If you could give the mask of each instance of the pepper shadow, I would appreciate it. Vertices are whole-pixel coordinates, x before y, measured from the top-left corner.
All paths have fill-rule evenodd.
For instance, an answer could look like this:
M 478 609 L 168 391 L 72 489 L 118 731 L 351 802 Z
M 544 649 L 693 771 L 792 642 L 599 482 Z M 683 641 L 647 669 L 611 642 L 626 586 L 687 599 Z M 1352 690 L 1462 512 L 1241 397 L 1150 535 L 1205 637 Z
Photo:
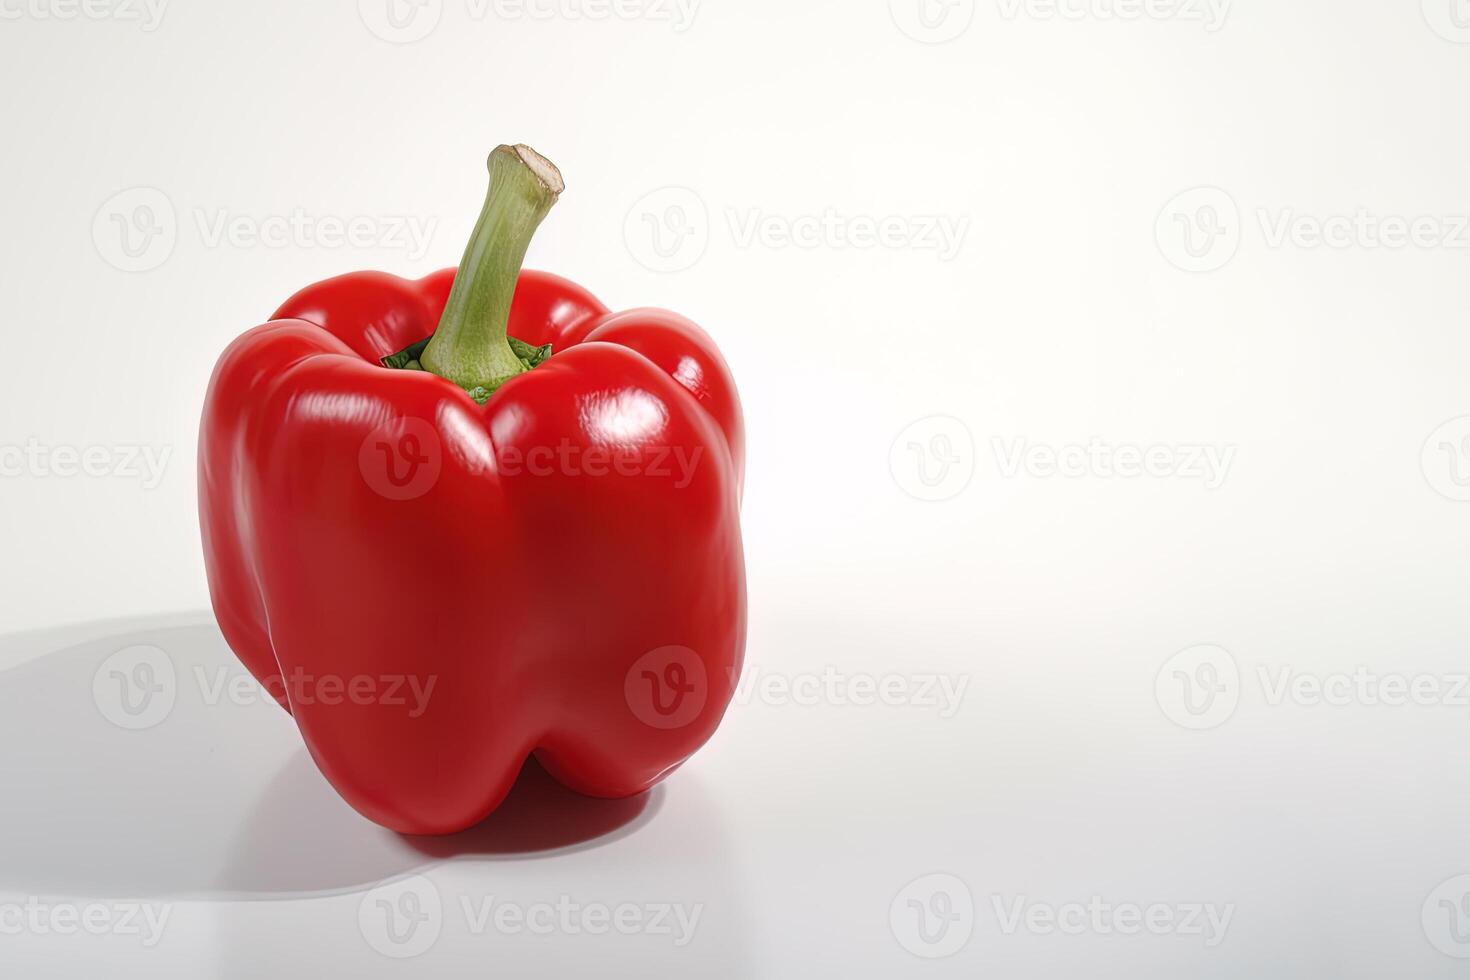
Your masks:
M 450 858 L 511 859 L 590 847 L 625 837 L 652 818 L 660 806 L 661 790 L 624 800 L 594 800 L 564 789 L 533 762 L 526 765 L 502 807 L 481 825 L 449 838 L 409 838 L 378 827 L 346 806 L 313 765 L 289 716 L 264 697 L 242 699 L 225 693 L 245 674 L 211 620 L 175 616 L 0 637 L 0 664 L 15 663 L 0 675 L 0 891 L 138 898 L 290 898 L 351 892 Z M 137 677 L 157 690 L 168 710 L 159 717 L 120 714 L 117 689 Z M 148 670 L 140 675 L 135 658 L 119 663 L 114 654 L 145 647 Z M 133 691 L 126 702 L 131 710 L 145 703 Z
M 577 850 L 591 844 L 609 844 L 635 831 L 656 816 L 664 795 L 662 785 L 632 797 L 620 799 L 590 798 L 568 789 L 551 777 L 533 756 L 524 765 L 513 788 L 499 808 L 477 826 L 458 834 L 434 837 L 412 836 L 403 838 L 410 847 L 430 860 L 442 860 L 459 857 L 508 857 Z
M 328 895 L 357 891 L 449 859 L 507 860 L 567 852 L 608 844 L 636 831 L 657 814 L 663 788 L 621 800 L 594 799 L 570 791 L 554 780 L 534 759 L 528 760 L 502 805 L 481 823 L 461 833 L 434 837 L 402 835 L 374 825 L 342 803 L 302 748 L 274 778 L 235 840 L 221 883 L 232 897 L 270 899 Z

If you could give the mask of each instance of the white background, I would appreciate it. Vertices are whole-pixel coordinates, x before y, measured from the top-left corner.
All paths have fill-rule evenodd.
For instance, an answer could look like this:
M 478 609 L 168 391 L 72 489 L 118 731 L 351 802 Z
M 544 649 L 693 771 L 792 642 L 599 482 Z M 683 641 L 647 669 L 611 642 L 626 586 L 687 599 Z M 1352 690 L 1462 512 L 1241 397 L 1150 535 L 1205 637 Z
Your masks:
M 28 790 L 31 810 L 6 809 L 12 837 L 76 812 L 122 808 L 142 857 L 113 876 L 66 872 L 77 851 L 53 842 L 40 861 L 0 870 L 0 888 L 116 898 L 154 889 L 187 897 L 165 943 L 125 961 L 142 973 L 243 975 L 257 933 L 304 951 L 335 921 L 351 971 L 395 970 L 352 926 L 363 887 L 406 868 L 361 858 L 367 877 L 256 888 L 223 873 L 202 883 L 144 872 L 180 833 L 208 855 L 215 827 L 265 791 L 243 777 L 215 788 L 187 763 L 144 805 L 138 783 L 90 779 L 84 759 L 118 751 L 140 768 L 186 744 L 248 745 L 263 774 L 301 761 L 288 721 L 271 713 L 213 711 L 138 734 L 99 724 L 90 671 L 141 636 L 176 661 L 228 657 L 210 637 L 195 510 L 194 439 L 208 373 L 223 347 L 305 283 L 361 267 L 418 276 L 457 261 L 482 199 L 489 147 L 524 140 L 560 164 L 569 186 L 528 260 L 584 283 L 614 308 L 657 304 L 689 314 L 718 339 L 740 384 L 750 434 L 744 525 L 751 594 L 750 695 L 633 831 L 553 858 L 439 867 L 445 898 L 506 887 L 464 869 L 503 867 L 523 904 L 564 893 L 617 902 L 618 882 L 647 881 L 646 900 L 707 902 L 703 942 L 652 961 L 637 938 L 544 937 L 541 946 L 446 933 L 406 969 L 525 974 L 575 960 L 609 971 L 798 976 L 815 970 L 967 976 L 1458 976 L 1470 954 L 1464 765 L 1467 526 L 1470 508 L 1470 338 L 1465 328 L 1470 7 L 1464 0 L 1210 3 L 1206 0 L 684 0 L 418 0 L 303 2 L 0 0 L 3 381 L 0 385 L 0 614 L 5 656 L 76 696 L 8 721 L 0 769 Z M 1234 907 L 1223 942 L 1088 926 L 1077 935 L 1000 924 L 995 903 L 1061 906 L 1102 902 Z M 966 686 L 959 705 L 849 703 L 852 679 L 943 677 Z M 953 952 L 912 933 L 907 897 L 973 901 L 951 925 L 969 940 Z M 55 953 L 102 953 L 57 936 L 0 936 L 0 950 L 40 976 Z M 759 683 L 833 672 L 840 687 L 800 705 Z M 255 860 L 291 866 L 289 792 L 265 842 Z M 62 822 L 81 841 L 108 838 L 106 821 Z M 358 819 L 325 797 L 322 833 Z M 358 218 L 368 243 L 321 240 Z M 91 452 L 95 474 L 68 474 L 67 455 Z M 136 451 L 164 464 L 155 476 L 127 464 Z M 1422 703 L 1382 703 L 1417 680 Z M 1151 470 L 1118 472 L 1152 448 Z

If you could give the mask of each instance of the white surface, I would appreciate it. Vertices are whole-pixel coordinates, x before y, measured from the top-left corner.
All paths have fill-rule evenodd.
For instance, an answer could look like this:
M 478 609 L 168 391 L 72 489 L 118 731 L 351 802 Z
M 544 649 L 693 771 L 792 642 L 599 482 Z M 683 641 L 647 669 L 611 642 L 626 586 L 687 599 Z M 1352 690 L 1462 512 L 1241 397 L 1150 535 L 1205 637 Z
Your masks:
M 892 627 L 815 611 L 765 616 L 753 635 L 750 684 L 712 745 L 646 798 L 620 802 L 581 800 L 531 775 L 486 825 L 457 839 L 409 840 L 371 826 L 339 801 L 311 765 L 288 718 L 249 686 L 207 617 L 176 617 L 7 638 L 0 647 L 0 727 L 7 793 L 0 800 L 0 910 L 11 918 L 0 954 L 24 976 L 199 976 L 424 975 L 801 976 L 819 970 L 846 975 L 1159 976 L 1458 977 L 1464 965 L 1434 949 L 1466 955 L 1442 902 L 1462 899 L 1464 778 L 1452 761 L 1466 708 L 1274 705 L 1246 678 L 1232 717 L 1205 733 L 1179 727 L 1180 700 L 1154 697 L 1152 665 L 1117 657 L 1113 667 L 1046 676 L 1060 632 L 977 658 L 957 624 Z M 829 689 L 853 693 L 852 678 L 899 676 L 915 684 L 905 704 L 795 703 L 770 678 L 819 677 L 840 648 L 844 665 Z M 65 935 L 16 917 L 44 909 L 100 909 L 102 936 Z M 895 668 L 895 648 L 963 687 L 957 712 L 919 697 L 923 672 Z M 154 665 L 155 696 L 127 687 L 135 725 L 122 708 L 118 654 L 141 651 Z M 921 935 L 910 899 L 929 904 L 939 890 L 950 896 L 957 920 Z M 629 934 L 590 935 L 581 915 L 627 904 Z M 389 940 L 385 912 L 412 890 L 426 918 Z M 134 905 L 152 910 L 160 928 L 129 933 Z M 1127 916 L 1126 907 L 1155 908 L 1157 935 Z M 1067 916 L 1068 934 L 1047 926 L 1048 915 Z M 535 935 L 516 916 L 541 916 Z
M 135 3 L 0 0 L 0 122 L 8 136 L 0 201 L 0 325 L 9 366 L 0 385 L 0 620 L 6 657 L 0 885 L 14 893 L 119 900 L 145 890 L 173 896 L 176 915 L 158 947 L 132 950 L 125 939 L 0 934 L 0 964 L 30 977 L 91 972 L 86 958 L 123 955 L 108 975 L 219 975 L 423 972 L 552 976 L 572 961 L 607 972 L 798 976 L 825 969 L 864 976 L 1462 976 L 1470 930 L 1464 725 L 1470 335 L 1464 331 L 1470 34 L 1464 0 L 1105 4 L 903 0 L 623 3 L 628 20 L 588 6 L 424 0 L 390 22 L 385 2 Z M 158 726 L 128 732 L 99 715 L 91 684 L 102 659 L 146 641 L 183 664 L 229 664 L 206 619 L 156 616 L 206 605 L 194 512 L 193 447 L 204 385 L 219 350 L 305 282 L 358 267 L 419 274 L 457 261 L 483 195 L 485 151 L 520 139 L 554 159 L 569 183 L 529 260 L 582 281 L 615 307 L 654 303 L 687 313 L 717 336 L 741 384 L 750 432 L 745 526 L 752 599 L 751 680 L 818 684 L 815 703 L 795 705 L 757 686 L 712 743 L 621 828 L 561 853 L 426 862 L 359 822 L 316 779 L 287 720 L 263 706 L 179 706 Z M 704 903 L 695 941 L 676 951 L 661 937 L 472 935 L 457 900 L 492 895 L 514 901 Z M 1224 938 L 1001 930 L 993 904 L 1089 902 L 1234 906 Z M 427 876 L 450 909 L 434 947 L 406 964 L 378 955 L 357 925 L 363 887 L 412 873 Z M 962 931 L 918 937 L 908 903 L 947 888 L 969 943 L 940 960 Z M 898 705 L 845 704 L 852 687 L 893 677 L 910 695 Z M 966 686 L 955 711 L 913 702 L 929 676 Z M 1361 671 L 1430 703 L 1390 706 L 1350 676 Z M 320 231 L 361 216 L 372 245 L 322 244 Z M 1097 441 L 1073 476 L 1047 474 L 1046 457 Z M 1116 476 L 1132 448 L 1162 447 L 1152 475 Z M 1213 703 L 1183 685 L 1209 665 L 1224 688 Z M 159 230 L 128 253 L 117 221 Z M 889 229 L 890 244 L 853 245 L 866 226 Z M 1312 703 L 1313 678 L 1345 704 Z M 1276 696 L 1285 670 L 1310 686 Z

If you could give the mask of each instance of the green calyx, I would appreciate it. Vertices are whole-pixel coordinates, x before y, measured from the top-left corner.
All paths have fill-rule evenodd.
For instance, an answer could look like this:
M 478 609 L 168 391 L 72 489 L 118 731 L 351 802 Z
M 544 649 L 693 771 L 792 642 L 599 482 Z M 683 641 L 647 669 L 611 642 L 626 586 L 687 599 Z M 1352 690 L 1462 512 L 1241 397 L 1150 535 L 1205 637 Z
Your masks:
M 507 336 L 506 341 L 524 371 L 528 371 L 538 366 L 551 356 L 553 349 L 551 344 L 535 347 L 514 337 Z M 426 371 L 420 359 L 433 338 L 427 338 L 381 360 L 381 364 L 388 368 L 405 370 Z M 491 385 L 479 385 L 467 390 L 476 403 L 483 404 L 497 388 L 515 374 L 510 374 L 498 379 L 493 379 Z
M 458 269 L 449 298 L 433 336 L 383 360 L 387 367 L 425 370 L 457 383 L 481 404 L 504 382 L 541 364 L 551 353 L 550 346 L 535 348 L 507 335 L 510 307 L 525 254 L 536 231 L 565 187 L 558 168 L 531 148 L 522 144 L 498 146 L 489 156 L 490 185 L 482 211 Z

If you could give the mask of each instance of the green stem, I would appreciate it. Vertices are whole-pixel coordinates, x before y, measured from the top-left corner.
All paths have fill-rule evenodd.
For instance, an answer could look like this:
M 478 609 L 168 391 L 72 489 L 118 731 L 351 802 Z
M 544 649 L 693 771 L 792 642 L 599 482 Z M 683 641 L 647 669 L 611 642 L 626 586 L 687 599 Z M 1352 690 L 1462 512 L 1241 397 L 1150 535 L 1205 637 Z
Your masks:
M 508 317 L 519 273 L 532 237 L 565 187 L 558 169 L 529 146 L 498 146 L 489 156 L 490 185 L 483 209 L 461 262 L 441 320 L 420 361 L 424 368 L 471 391 L 480 388 L 491 391 L 526 368 L 507 340 Z

